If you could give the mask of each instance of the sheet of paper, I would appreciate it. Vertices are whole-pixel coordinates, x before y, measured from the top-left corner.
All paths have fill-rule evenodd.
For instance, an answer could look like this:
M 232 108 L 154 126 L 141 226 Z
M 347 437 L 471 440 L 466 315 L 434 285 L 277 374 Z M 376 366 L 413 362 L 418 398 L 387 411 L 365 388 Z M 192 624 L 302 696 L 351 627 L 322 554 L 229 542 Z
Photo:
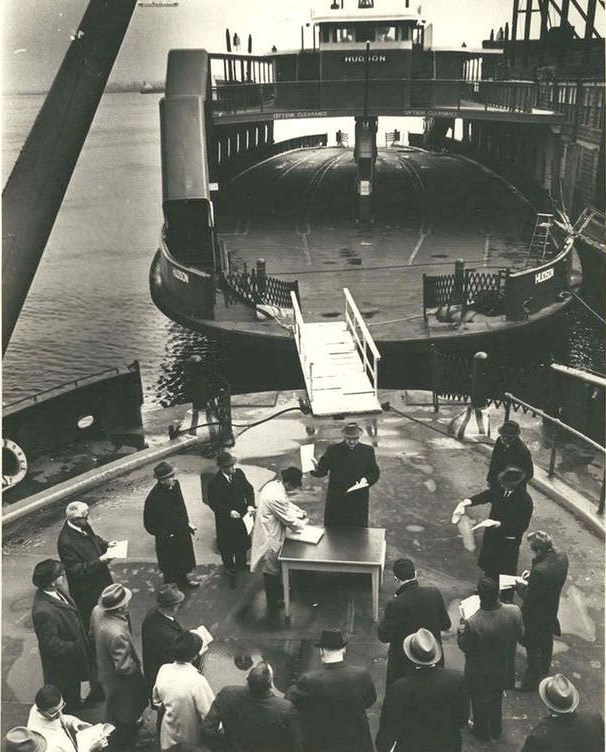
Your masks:
M 473 526 L 472 530 L 476 530 L 480 529 L 493 527 L 498 526 L 498 522 L 491 519 L 487 519 Z
M 117 542 L 114 546 L 109 547 L 108 551 L 114 558 L 127 559 L 128 544 L 128 540 L 122 540 Z
M 286 536 L 287 539 L 299 541 L 313 544 L 317 544 L 324 535 L 324 527 L 308 525 L 300 531 L 296 532 L 287 529 Z
M 473 595 L 461 601 L 460 606 L 461 612 L 464 619 L 468 619 L 480 609 L 480 600 L 478 595 Z
M 312 460 L 314 456 L 315 444 L 309 444 L 301 445 L 300 450 L 300 455 L 301 471 L 305 473 L 309 472 L 315 469 L 315 465 Z
M 499 589 L 501 590 L 513 587 L 516 585 L 519 578 L 517 576 L 513 576 L 505 574 L 499 574 Z
M 81 730 L 76 733 L 76 743 L 78 752 L 89 752 L 103 739 L 108 737 L 115 728 L 113 725 L 106 723 L 100 723 Z
M 247 535 L 251 534 L 254 524 L 254 518 L 250 512 L 247 512 L 242 519 L 245 525 Z
M 365 478 L 352 485 L 349 489 L 348 488 L 346 493 L 348 493 L 369 487 L 369 485 Z
M 210 644 L 214 638 L 205 626 L 202 625 L 197 628 L 192 630 L 191 631 L 200 636 L 203 642 L 202 647 L 200 651 L 200 655 L 204 654 L 208 649 Z

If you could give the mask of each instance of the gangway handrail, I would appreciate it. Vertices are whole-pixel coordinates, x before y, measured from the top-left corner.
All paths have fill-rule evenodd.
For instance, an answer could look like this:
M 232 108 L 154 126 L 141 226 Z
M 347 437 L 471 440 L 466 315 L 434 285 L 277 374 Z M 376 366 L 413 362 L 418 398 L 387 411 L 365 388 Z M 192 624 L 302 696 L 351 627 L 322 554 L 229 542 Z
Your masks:
M 361 356 L 363 360 L 364 369 L 367 374 L 372 374 L 372 384 L 376 398 L 378 395 L 378 366 L 381 356 L 358 308 L 348 288 L 343 288 L 345 299 L 345 317 L 346 325 L 352 335 L 358 347 Z M 373 357 L 372 365 L 368 356 L 368 349 L 372 353 Z M 362 335 L 362 340 L 358 335 L 357 328 L 358 326 Z
M 304 377 L 310 400 L 312 399 L 313 383 L 313 361 L 308 361 L 307 355 L 305 351 L 305 337 L 304 330 L 305 324 L 297 297 L 294 291 L 290 292 L 293 310 L 294 334 L 297 349 L 299 353 Z M 309 373 L 306 372 L 306 366 L 309 366 Z

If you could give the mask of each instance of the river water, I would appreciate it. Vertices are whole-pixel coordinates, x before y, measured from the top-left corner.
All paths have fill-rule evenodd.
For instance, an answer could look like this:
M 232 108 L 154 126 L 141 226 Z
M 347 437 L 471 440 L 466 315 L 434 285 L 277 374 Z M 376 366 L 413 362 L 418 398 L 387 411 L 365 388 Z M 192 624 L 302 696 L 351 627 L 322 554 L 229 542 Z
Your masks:
M 101 370 L 140 360 L 147 403 L 171 404 L 180 396 L 183 358 L 198 352 L 211 361 L 219 358 L 216 344 L 166 319 L 151 302 L 148 283 L 149 266 L 157 247 L 162 220 L 158 96 L 115 92 L 104 95 L 79 160 L 3 364 L 3 399 L 5 403 Z M 554 353 L 559 361 L 603 373 L 604 353 L 603 330 L 581 306 L 575 304 L 569 311 Z M 7 178 L 43 99 L 38 94 L 3 98 L 3 185 Z M 334 119 L 311 123 L 306 132 L 333 132 L 339 127 L 346 129 L 351 123 Z M 284 132 L 276 131 L 276 140 L 294 135 L 294 125 L 283 123 Z M 384 131 L 403 126 L 395 118 L 382 124 Z M 295 123 L 305 133 L 306 123 Z

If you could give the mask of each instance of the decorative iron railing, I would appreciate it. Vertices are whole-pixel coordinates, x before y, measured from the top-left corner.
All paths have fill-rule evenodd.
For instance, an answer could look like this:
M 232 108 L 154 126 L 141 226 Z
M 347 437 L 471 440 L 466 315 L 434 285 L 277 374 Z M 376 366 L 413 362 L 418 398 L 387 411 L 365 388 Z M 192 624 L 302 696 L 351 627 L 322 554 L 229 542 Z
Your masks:
M 508 270 L 500 270 L 496 272 L 478 272 L 472 269 L 465 269 L 461 274 L 445 275 L 423 275 L 423 317 L 427 321 L 427 309 L 438 308 L 442 306 L 461 305 L 463 314 L 471 306 L 486 312 L 499 309 L 502 305 Z
M 218 281 L 223 290 L 226 305 L 230 305 L 236 302 L 241 302 L 254 307 L 261 304 L 273 306 L 283 309 L 292 309 L 291 290 L 299 300 L 298 281 L 287 282 L 273 277 L 257 273 L 255 269 L 250 272 L 238 272 L 220 273 Z

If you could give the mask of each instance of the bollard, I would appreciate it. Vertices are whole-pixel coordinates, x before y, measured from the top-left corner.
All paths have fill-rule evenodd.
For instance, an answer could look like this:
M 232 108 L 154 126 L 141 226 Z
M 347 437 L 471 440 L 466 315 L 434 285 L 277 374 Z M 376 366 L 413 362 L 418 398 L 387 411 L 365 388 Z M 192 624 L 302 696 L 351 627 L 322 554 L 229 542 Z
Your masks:
M 463 304 L 463 299 L 464 280 L 465 272 L 465 261 L 459 258 L 455 262 L 454 284 L 451 303 Z
M 486 365 L 488 358 L 487 352 L 478 352 L 473 356 L 472 371 L 472 389 L 471 398 L 472 406 L 476 409 L 481 409 L 486 407 L 486 388 L 485 384 L 486 378 Z
M 261 298 L 265 298 L 266 288 L 266 263 L 263 258 L 259 258 L 256 262 L 256 269 L 257 287 L 258 293 Z

